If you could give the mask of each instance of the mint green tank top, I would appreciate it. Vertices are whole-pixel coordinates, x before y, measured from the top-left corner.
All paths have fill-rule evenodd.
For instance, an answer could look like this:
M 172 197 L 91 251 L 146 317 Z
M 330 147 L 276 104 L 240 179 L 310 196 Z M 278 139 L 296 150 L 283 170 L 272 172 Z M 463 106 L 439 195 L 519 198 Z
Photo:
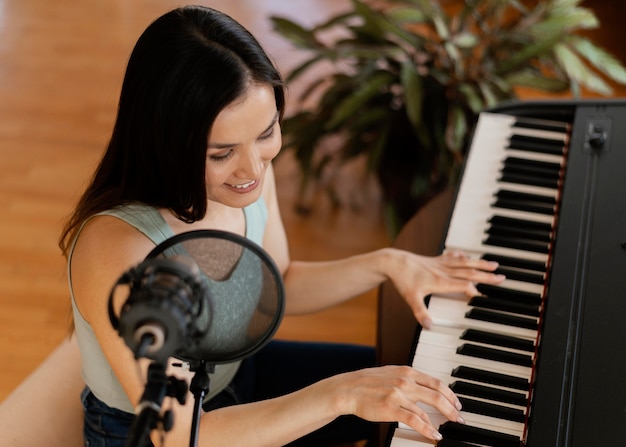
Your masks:
M 75 332 L 82 356 L 82 374 L 86 384 L 97 398 L 111 407 L 119 409 L 134 414 L 134 407 L 128 398 L 106 358 L 90 325 L 81 315 L 75 303 L 73 293 L 70 267 L 75 244 L 75 240 L 70 249 L 68 257 L 68 276 L 71 300 L 75 325 Z M 156 208 L 140 204 L 133 204 L 100 213 L 98 215 L 108 215 L 116 217 L 126 222 L 139 230 L 156 245 L 173 236 L 173 232 Z M 261 247 L 267 219 L 267 208 L 263 198 L 243 209 L 246 223 L 246 237 Z M 236 373 L 240 362 L 216 365 L 214 373 L 210 374 L 210 387 L 207 399 L 211 398 L 223 390 L 230 382 Z M 128 368 L 135 368 L 135 364 L 129 364 Z

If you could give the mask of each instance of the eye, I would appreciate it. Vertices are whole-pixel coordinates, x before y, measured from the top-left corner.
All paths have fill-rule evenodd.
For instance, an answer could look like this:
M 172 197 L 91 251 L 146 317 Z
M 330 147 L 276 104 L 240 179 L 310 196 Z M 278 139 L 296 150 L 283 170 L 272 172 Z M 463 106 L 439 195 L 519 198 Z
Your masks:
M 274 125 L 262 134 L 260 135 L 259 139 L 262 140 L 268 140 L 272 138 L 275 134 L 277 125 Z
M 234 150 L 230 149 L 226 150 L 223 150 L 215 153 L 209 154 L 209 159 L 216 162 L 225 161 L 231 157 L 234 153 Z

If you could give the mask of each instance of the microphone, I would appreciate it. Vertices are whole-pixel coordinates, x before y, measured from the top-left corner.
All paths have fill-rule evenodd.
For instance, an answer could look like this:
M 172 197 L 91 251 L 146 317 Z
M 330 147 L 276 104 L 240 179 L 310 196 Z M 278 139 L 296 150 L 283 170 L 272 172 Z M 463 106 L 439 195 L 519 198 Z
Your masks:
M 169 357 L 174 356 L 183 348 L 194 349 L 199 339 L 205 335 L 211 323 L 211 300 L 208 288 L 201 278 L 199 267 L 193 259 L 181 254 L 167 259 L 148 259 L 123 274 L 114 287 L 109 298 L 109 316 L 113 326 L 134 354 L 136 359 L 143 357 L 164 363 Z M 119 319 L 115 314 L 113 307 L 113 298 L 119 287 L 125 285 L 129 287 L 128 297 L 121 309 Z

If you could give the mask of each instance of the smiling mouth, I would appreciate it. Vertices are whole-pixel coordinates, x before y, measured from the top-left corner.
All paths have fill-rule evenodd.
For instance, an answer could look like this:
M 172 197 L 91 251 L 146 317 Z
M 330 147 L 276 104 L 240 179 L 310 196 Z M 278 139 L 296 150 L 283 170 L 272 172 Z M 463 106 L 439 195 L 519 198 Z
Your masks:
M 256 183 L 256 180 L 255 180 L 242 184 L 235 185 L 233 184 L 229 184 L 230 187 L 237 189 L 244 189 L 248 188 Z

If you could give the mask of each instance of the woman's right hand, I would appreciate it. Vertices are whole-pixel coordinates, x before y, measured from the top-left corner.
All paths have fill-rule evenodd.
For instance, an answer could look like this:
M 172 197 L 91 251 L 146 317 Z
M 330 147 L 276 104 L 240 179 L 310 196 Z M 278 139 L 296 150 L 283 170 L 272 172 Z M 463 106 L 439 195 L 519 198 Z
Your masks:
M 436 441 L 441 440 L 441 435 L 431 422 L 427 414 L 416 403 L 421 402 L 436 408 L 443 416 L 452 421 L 464 423 L 460 415 L 461 403 L 453 392 L 443 381 L 407 366 L 385 366 L 365 369 L 336 376 L 330 380 L 344 380 L 339 389 L 340 414 L 354 414 L 364 419 L 376 422 L 403 422 L 423 435 Z

